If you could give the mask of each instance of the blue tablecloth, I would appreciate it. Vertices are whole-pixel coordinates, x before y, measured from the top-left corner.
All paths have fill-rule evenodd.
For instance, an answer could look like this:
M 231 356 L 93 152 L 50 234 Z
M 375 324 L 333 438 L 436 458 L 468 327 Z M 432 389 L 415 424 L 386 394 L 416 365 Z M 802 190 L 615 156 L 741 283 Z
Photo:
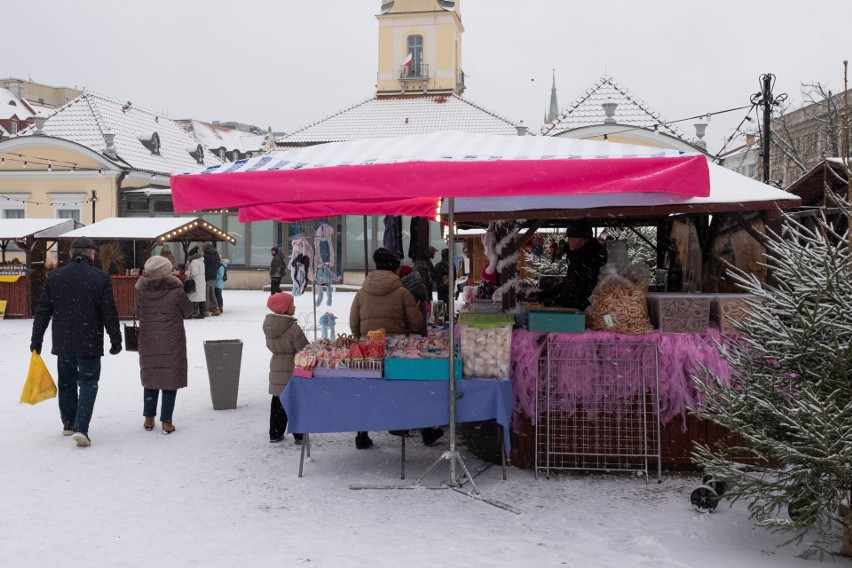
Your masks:
M 289 419 L 289 431 L 303 433 L 375 431 L 411 429 L 443 425 L 449 423 L 449 386 L 447 381 L 392 380 L 345 378 L 311 378 L 293 377 L 281 395 L 281 400 Z M 480 379 L 456 380 L 456 422 L 465 422 L 495 419 L 503 427 L 504 447 L 509 451 L 509 428 L 514 402 L 511 381 Z

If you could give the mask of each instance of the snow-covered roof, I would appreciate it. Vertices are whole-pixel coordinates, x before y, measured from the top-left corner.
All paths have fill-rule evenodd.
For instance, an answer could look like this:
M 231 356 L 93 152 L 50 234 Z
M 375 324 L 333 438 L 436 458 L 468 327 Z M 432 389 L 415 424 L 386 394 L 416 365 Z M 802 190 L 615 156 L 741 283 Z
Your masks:
M 197 150 L 198 142 L 171 119 L 161 114 L 143 109 L 129 102 L 120 102 L 101 95 L 86 92 L 46 115 L 47 120 L 40 134 L 76 142 L 102 155 L 107 148 L 104 133 L 113 133 L 116 158 L 111 158 L 117 163 L 138 170 L 166 175 L 200 166 L 190 152 Z M 155 132 L 159 141 L 159 153 L 154 153 L 139 137 L 150 140 Z M 207 150 L 203 150 L 203 165 L 219 164 L 220 160 Z M 21 136 L 37 134 L 34 126 L 21 132 Z
M 20 120 L 25 120 L 35 114 L 35 111 L 23 100 L 6 88 L 0 88 L 0 120 L 15 117 Z
M 72 219 L 56 218 L 26 218 L 22 219 L 0 219 L 0 239 L 4 240 L 15 239 L 31 236 L 56 236 L 63 234 L 76 228 L 79 224 Z
M 554 121 L 542 128 L 542 134 L 550 136 L 556 136 L 563 132 L 585 127 L 602 125 L 607 117 L 602 104 L 608 102 L 617 103 L 613 118 L 618 125 L 635 126 L 652 129 L 657 126 L 659 131 L 680 139 L 691 144 L 695 143 L 674 125 L 666 125 L 666 119 L 610 76 L 604 75 L 561 112 Z
M 242 154 L 262 152 L 266 135 L 253 134 L 239 130 L 192 119 L 180 119 L 174 121 L 201 144 L 212 151 L 222 148 L 229 152 L 237 150 Z
M 170 241 L 175 240 L 224 240 L 234 243 L 235 239 L 223 231 L 199 217 L 152 217 L 127 218 L 112 217 L 77 229 L 62 235 L 67 238 L 86 237 L 94 239 L 125 239 Z
M 517 135 L 515 123 L 455 94 L 449 95 L 417 95 L 375 96 L 277 139 L 278 143 L 284 145 L 310 144 L 371 138 L 393 137 L 449 130 L 454 130 L 486 134 Z

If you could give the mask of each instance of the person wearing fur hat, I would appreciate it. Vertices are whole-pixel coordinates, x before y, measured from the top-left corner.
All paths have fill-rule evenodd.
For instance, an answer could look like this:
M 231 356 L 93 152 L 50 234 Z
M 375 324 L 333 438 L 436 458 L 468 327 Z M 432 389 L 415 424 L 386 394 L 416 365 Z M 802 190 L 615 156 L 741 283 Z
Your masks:
M 188 294 L 189 299 L 197 305 L 197 311 L 189 318 L 203 319 L 207 310 L 206 303 L 205 272 L 205 267 L 203 259 L 198 246 L 194 246 L 188 252 L 185 275 L 187 279 L 192 279 L 195 284 L 195 290 Z
M 356 337 L 365 336 L 367 331 L 383 329 L 386 334 L 418 334 L 424 326 L 424 319 L 413 296 L 403 285 L 396 271 L 400 268 L 400 260 L 392 252 L 384 248 L 379 248 L 374 252 L 373 257 L 376 270 L 367 275 L 360 289 L 355 295 L 351 307 L 349 321 L 352 334 Z M 356 447 L 361 450 L 369 447 L 373 444 L 366 432 L 359 432 L 356 438 Z
M 290 293 L 280 292 L 269 296 L 267 306 L 272 313 L 265 317 L 263 325 L 267 348 L 272 352 L 269 376 L 269 392 L 272 396 L 269 427 L 269 438 L 271 443 L 278 443 L 284 438 L 289 420 L 281 403 L 280 396 L 292 376 L 295 355 L 309 343 L 305 335 L 294 316 L 295 312 L 294 298 Z M 302 435 L 294 432 L 294 438 L 297 444 L 301 443 Z
M 160 417 L 163 434 L 169 434 L 175 431 L 173 419 L 177 390 L 186 387 L 188 370 L 186 338 L 183 320 L 192 314 L 196 307 L 184 291 L 181 281 L 172 275 L 172 264 L 165 256 L 152 256 L 145 262 L 143 275 L 135 284 L 135 313 L 139 320 L 138 347 L 141 381 L 143 388 L 143 428 L 149 432 L 154 428 L 158 399 L 161 400 Z
M 600 270 L 607 262 L 607 249 L 594 237 L 591 224 L 585 220 L 577 220 L 569 223 L 566 230 L 566 241 L 567 245 L 565 253 L 568 261 L 568 268 L 565 280 L 555 288 L 541 291 L 535 296 L 547 306 L 554 306 L 584 310 L 589 306 L 589 299 L 597 283 Z

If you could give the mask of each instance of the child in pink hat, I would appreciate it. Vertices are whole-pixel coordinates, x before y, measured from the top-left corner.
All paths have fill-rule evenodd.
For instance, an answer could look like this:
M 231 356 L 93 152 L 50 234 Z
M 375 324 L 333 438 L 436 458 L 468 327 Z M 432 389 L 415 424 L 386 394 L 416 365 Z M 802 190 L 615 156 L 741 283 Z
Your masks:
M 284 437 L 287 429 L 288 417 L 281 403 L 280 396 L 292 376 L 295 355 L 309 343 L 305 335 L 294 316 L 295 312 L 294 298 L 290 293 L 279 292 L 268 297 L 267 306 L 272 313 L 267 315 L 263 323 L 263 328 L 266 339 L 266 346 L 272 352 L 269 377 L 269 392 L 272 396 L 270 414 L 269 438 L 271 443 L 280 442 Z M 300 445 L 302 437 L 300 433 L 294 433 L 295 442 Z

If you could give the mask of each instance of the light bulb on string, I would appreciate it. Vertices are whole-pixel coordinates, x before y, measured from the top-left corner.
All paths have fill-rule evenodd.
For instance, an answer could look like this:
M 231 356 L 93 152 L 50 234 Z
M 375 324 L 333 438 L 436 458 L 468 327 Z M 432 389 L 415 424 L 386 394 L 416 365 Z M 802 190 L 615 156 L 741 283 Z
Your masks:
M 25 160 L 22 167 L 25 168 L 27 167 L 28 162 Z
M 52 162 L 50 161 L 48 161 L 48 168 L 47 168 L 49 172 L 52 172 Z

